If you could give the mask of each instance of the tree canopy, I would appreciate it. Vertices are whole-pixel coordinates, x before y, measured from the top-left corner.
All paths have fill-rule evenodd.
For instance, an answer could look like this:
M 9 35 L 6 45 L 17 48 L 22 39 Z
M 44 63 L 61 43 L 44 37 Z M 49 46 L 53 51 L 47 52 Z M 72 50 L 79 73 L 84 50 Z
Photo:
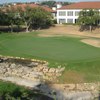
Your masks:
M 90 31 L 92 31 L 92 26 L 94 25 L 98 25 L 100 23 L 98 23 L 100 20 L 100 15 L 98 10 L 90 9 L 89 10 L 87 9 L 83 10 L 82 10 L 79 15 L 78 22 L 81 26 L 89 26 Z
M 24 10 L 21 8 L 16 8 L 16 9 L 12 7 L 9 9 L 7 9 L 4 13 L 1 9 L 0 12 L 0 25 L 4 25 L 8 26 L 7 25 L 11 26 L 11 32 L 13 32 L 13 26 L 16 25 L 19 27 L 20 25 L 24 25 L 26 28 L 26 32 L 28 32 L 30 28 L 34 28 L 36 29 L 41 28 L 45 28 L 50 26 L 51 24 L 52 26 L 52 17 L 51 13 L 47 11 L 40 7 L 32 8 L 27 6 L 27 7 L 24 8 Z M 3 19 L 5 20 L 2 20 Z
M 56 6 L 55 5 L 56 2 L 51 0 L 52 1 L 47 1 L 41 2 L 41 5 L 46 5 L 50 7 Z

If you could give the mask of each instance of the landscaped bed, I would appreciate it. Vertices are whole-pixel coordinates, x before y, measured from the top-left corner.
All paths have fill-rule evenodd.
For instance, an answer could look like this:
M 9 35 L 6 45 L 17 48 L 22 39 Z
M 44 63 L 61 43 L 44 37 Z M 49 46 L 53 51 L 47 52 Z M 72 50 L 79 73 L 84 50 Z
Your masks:
M 38 34 L 35 32 L 32 33 L 19 33 L 21 34 L 13 33 L 4 33 L 0 34 L 0 54 L 5 55 L 14 56 L 18 56 L 22 57 L 31 58 L 42 59 L 50 62 L 50 67 L 57 67 L 61 65 L 61 66 L 66 67 L 66 70 L 61 79 L 61 81 L 72 82 L 87 82 L 96 81 L 100 81 L 100 67 L 99 69 L 100 63 L 100 48 L 97 48 L 90 45 L 85 44 L 80 41 L 83 38 L 69 37 L 39 37 L 33 34 Z

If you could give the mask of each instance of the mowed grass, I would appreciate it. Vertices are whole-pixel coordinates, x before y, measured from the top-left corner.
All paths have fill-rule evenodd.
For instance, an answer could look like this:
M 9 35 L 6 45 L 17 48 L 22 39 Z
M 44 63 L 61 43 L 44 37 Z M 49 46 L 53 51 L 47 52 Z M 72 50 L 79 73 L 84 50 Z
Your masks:
M 67 67 L 66 68 L 66 70 L 61 78 L 61 81 L 72 82 L 87 82 L 96 81 L 100 81 L 100 48 L 97 48 L 80 42 L 80 38 L 70 37 L 39 37 L 33 34 L 38 34 L 34 32 L 32 33 L 24 33 L 16 34 L 18 33 L 9 34 L 11 33 L 0 34 L 0 54 L 5 55 L 13 56 L 17 56 L 29 58 L 34 58 L 39 59 L 46 60 L 50 62 L 50 67 L 58 67 L 59 65 Z

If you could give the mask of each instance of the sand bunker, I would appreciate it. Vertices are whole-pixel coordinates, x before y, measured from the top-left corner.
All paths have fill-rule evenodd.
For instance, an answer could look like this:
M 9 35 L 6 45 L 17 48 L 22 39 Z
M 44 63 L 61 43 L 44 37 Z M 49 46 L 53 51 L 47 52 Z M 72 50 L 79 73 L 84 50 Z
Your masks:
M 90 39 L 82 39 L 81 42 L 82 42 L 95 47 L 99 47 L 100 49 L 100 39 L 92 39 L 88 38 Z

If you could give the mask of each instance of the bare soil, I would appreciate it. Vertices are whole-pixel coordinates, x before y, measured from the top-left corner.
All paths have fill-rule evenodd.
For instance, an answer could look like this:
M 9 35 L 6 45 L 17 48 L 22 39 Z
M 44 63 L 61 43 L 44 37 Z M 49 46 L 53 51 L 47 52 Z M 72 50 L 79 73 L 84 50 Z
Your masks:
M 100 38 L 100 28 L 98 28 L 92 31 L 93 32 L 87 31 L 79 31 L 79 29 L 80 29 L 78 25 L 55 25 L 55 26 L 48 29 L 46 29 L 40 30 L 41 34 L 39 34 L 39 36 L 46 37 L 60 36 L 76 36 L 74 37 L 78 36 L 81 37 L 79 36 L 86 37 L 95 37 Z
M 99 47 L 100 49 L 100 39 L 93 39 L 89 38 L 91 39 L 82 39 L 81 42 L 88 44 L 95 47 Z

